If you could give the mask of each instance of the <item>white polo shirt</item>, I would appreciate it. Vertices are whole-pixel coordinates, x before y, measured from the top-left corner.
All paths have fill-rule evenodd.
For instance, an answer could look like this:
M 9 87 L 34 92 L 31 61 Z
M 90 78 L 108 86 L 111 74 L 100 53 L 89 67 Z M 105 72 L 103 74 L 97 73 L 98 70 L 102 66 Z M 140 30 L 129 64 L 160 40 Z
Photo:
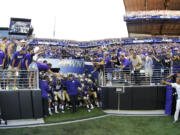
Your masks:
M 171 83 L 173 88 L 175 88 L 178 95 L 178 99 L 180 99 L 180 84 L 175 83 Z

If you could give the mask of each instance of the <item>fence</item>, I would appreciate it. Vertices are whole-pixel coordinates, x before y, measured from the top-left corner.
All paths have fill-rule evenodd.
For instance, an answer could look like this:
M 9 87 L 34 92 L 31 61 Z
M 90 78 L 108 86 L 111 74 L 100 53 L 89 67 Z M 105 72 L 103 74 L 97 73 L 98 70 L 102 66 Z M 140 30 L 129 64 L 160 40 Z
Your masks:
M 141 69 L 142 70 L 124 69 L 119 69 L 108 68 L 104 69 L 104 79 L 103 86 L 108 86 L 117 85 L 115 84 L 120 85 L 130 86 L 133 85 L 160 85 L 161 80 L 166 79 L 167 76 L 172 73 L 174 69 L 173 70 L 170 68 L 162 69 L 164 68 L 158 69 L 147 70 Z
M 6 70 L 0 70 L 0 90 L 22 90 L 20 89 L 27 90 L 35 90 L 39 89 L 39 75 L 38 71 L 29 71 L 29 72 L 25 70 L 14 71 Z

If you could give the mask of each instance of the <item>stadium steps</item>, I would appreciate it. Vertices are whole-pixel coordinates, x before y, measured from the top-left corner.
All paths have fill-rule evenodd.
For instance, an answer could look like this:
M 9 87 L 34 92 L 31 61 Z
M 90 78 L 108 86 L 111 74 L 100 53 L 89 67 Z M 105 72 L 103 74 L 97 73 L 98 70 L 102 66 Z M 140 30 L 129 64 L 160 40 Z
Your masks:
M 129 111 L 131 110 L 118 110 L 120 111 L 116 110 L 104 110 L 105 113 L 114 115 L 127 116 L 166 116 L 164 112 L 164 110 L 147 110 L 149 111 L 145 110 L 140 110 L 142 111 L 136 110 L 131 111 L 133 110 Z

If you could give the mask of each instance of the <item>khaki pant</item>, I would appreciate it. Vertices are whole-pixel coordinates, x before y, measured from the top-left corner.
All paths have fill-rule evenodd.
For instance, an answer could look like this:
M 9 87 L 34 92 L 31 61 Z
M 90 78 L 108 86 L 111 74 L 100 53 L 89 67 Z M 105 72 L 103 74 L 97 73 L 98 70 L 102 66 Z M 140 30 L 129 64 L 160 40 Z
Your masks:
M 65 91 L 61 91 L 55 92 L 57 91 L 54 92 L 55 96 L 55 100 L 57 101 L 59 99 L 63 101 L 65 101 L 65 98 L 69 103 L 70 101 L 70 99 L 68 94 L 67 91 L 63 90 Z

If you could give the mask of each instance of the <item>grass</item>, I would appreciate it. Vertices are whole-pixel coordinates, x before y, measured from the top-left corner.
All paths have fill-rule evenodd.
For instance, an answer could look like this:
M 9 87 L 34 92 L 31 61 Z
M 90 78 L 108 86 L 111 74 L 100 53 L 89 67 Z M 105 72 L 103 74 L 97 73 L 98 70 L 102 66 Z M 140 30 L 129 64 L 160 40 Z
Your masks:
M 171 117 L 166 116 L 156 117 L 131 117 L 113 116 L 110 116 L 102 118 L 99 119 L 81 122 L 64 125 L 60 125 L 45 127 L 26 128 L 20 129 L 8 129 L 0 130 L 0 135 L 52 135 L 173 135 L 180 135 L 180 122 L 175 124 L 172 124 L 173 118 Z
M 71 110 L 66 110 L 66 112 L 64 113 L 54 114 L 51 116 L 44 119 L 45 121 L 45 123 L 49 123 L 60 122 L 65 121 L 76 120 L 86 118 L 97 116 L 105 114 L 102 110 L 98 108 L 94 108 L 90 113 L 87 111 L 87 108 L 79 108 L 77 112 L 73 114 L 72 115 L 72 110 L 70 109 Z

